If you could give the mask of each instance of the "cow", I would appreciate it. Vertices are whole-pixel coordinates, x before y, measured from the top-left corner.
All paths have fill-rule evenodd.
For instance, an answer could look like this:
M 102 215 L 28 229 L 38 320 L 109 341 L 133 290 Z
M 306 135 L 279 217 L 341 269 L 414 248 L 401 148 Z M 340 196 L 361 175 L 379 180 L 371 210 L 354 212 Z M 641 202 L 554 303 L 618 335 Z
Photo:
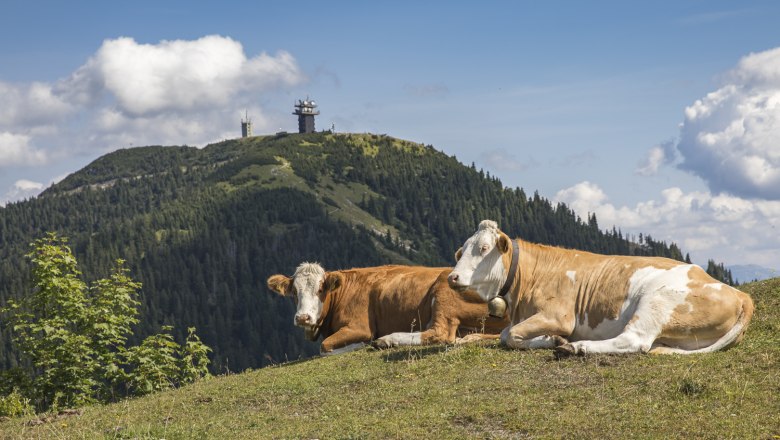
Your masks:
M 500 335 L 501 343 L 515 349 L 554 348 L 557 356 L 611 353 L 649 352 L 655 354 L 684 354 L 703 353 L 726 349 L 738 343 L 743 337 L 754 311 L 753 300 L 746 294 L 714 279 L 698 266 L 660 257 L 610 256 L 531 243 L 518 239 L 512 240 L 499 229 L 496 221 L 486 220 L 480 223 L 477 230 L 456 253 L 457 264 L 447 279 L 451 287 L 459 291 L 474 290 L 484 302 L 505 300 L 511 323 Z
M 500 332 L 509 321 L 487 317 L 487 306 L 473 293 L 460 294 L 449 287 L 447 278 L 452 268 L 435 268 L 393 265 L 326 272 L 321 265 L 314 263 L 301 263 L 291 278 L 281 274 L 271 275 L 267 281 L 269 289 L 284 296 L 292 296 L 297 303 L 294 325 L 304 328 L 306 338 L 315 342 L 322 335 L 321 352 L 325 354 L 350 350 L 381 337 L 374 345 L 380 348 L 403 345 L 422 345 L 457 342 L 457 335 L 462 332 L 484 332 L 469 335 L 468 342 L 483 339 L 497 339 Z M 424 326 L 428 328 L 422 332 L 409 332 Z

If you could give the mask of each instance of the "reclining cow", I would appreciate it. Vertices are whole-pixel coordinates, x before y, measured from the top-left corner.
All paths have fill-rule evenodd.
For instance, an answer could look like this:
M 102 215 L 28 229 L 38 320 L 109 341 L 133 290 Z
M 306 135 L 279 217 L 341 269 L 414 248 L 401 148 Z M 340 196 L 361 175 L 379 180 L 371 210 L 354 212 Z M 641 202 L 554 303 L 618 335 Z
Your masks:
M 298 302 L 293 324 L 305 329 L 306 338 L 313 341 L 322 335 L 321 353 L 329 353 L 342 348 L 352 349 L 380 337 L 385 337 L 375 344 L 380 347 L 403 345 L 423 345 L 455 342 L 459 332 L 478 332 L 484 330 L 484 334 L 470 336 L 469 341 L 487 338 L 497 339 L 500 331 L 508 324 L 507 320 L 488 318 L 486 305 L 473 293 L 460 294 L 449 287 L 447 277 L 451 269 L 403 266 L 394 265 L 327 272 L 318 264 L 302 263 L 291 277 L 278 274 L 267 278 L 268 288 L 284 296 L 291 296 Z M 420 327 L 427 324 L 427 330 L 420 333 L 404 333 Z
M 608 256 L 512 240 L 500 230 L 495 221 L 485 220 L 456 254 L 457 264 L 447 280 L 455 290 L 474 290 L 485 301 L 501 301 L 494 299 L 502 293 L 512 322 L 501 334 L 501 343 L 513 348 L 555 348 L 559 355 L 597 353 L 617 353 L 640 352 L 689 354 L 715 351 L 731 347 L 742 339 L 754 311 L 753 302 L 747 294 L 715 280 L 698 266 L 658 257 Z

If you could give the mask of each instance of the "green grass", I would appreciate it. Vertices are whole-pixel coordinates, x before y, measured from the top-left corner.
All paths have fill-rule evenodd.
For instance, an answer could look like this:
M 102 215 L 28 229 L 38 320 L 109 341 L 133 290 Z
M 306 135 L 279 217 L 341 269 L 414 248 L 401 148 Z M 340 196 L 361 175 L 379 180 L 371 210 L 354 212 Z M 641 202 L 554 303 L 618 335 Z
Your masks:
M 560 438 L 780 438 L 780 278 L 742 286 L 756 300 L 757 310 L 745 340 L 733 350 L 696 356 L 604 355 L 555 360 L 550 350 L 511 351 L 494 344 L 460 347 L 444 346 L 376 351 L 368 349 L 337 356 L 298 361 L 236 375 L 213 378 L 177 390 L 113 404 L 86 408 L 81 415 L 62 417 L 37 426 L 28 426 L 30 417 L 0 422 L 0 438 L 154 438 L 177 439 L 204 438 Z

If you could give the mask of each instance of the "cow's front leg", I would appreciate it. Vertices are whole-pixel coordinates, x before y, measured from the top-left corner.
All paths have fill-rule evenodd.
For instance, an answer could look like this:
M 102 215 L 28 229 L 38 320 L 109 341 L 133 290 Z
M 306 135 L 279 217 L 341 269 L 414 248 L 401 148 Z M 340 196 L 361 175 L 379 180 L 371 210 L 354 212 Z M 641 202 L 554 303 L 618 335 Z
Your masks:
M 421 332 L 396 332 L 376 339 L 371 343 L 375 348 L 384 349 L 401 346 L 413 346 L 422 345 Z
M 412 346 L 442 344 L 453 343 L 456 339 L 456 335 L 459 323 L 457 319 L 437 319 L 430 328 L 422 332 L 413 332 L 409 333 L 403 332 L 397 332 L 378 338 L 372 342 L 372 345 L 377 348 L 383 349 L 400 346 Z
M 520 349 L 553 348 L 567 343 L 567 340 L 560 335 L 567 335 L 571 333 L 571 329 L 567 329 L 559 319 L 549 317 L 542 314 L 536 314 L 517 324 L 506 328 L 502 331 L 500 339 L 503 344 L 511 348 Z
M 336 349 L 342 348 L 352 344 L 361 343 L 368 343 L 371 339 L 371 333 L 367 330 L 358 330 L 347 327 L 343 327 L 322 341 L 321 346 L 321 353 L 328 353 Z

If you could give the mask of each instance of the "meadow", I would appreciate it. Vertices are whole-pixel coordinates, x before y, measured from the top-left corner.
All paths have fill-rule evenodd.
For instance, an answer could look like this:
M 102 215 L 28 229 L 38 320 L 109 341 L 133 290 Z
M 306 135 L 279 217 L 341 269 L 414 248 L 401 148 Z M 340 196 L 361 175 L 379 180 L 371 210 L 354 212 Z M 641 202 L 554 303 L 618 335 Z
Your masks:
M 369 348 L 341 355 L 293 361 L 252 371 L 209 378 L 180 389 L 59 415 L 53 414 L 0 421 L 1 438 L 143 438 L 188 439 L 199 438 L 246 439 L 269 438 L 517 438 L 780 438 L 780 278 L 741 286 L 754 297 L 757 309 L 746 337 L 737 347 L 724 352 L 692 356 L 600 355 L 557 360 L 549 350 L 517 352 L 505 349 L 495 343 L 465 346 L 433 346 L 380 351 Z

